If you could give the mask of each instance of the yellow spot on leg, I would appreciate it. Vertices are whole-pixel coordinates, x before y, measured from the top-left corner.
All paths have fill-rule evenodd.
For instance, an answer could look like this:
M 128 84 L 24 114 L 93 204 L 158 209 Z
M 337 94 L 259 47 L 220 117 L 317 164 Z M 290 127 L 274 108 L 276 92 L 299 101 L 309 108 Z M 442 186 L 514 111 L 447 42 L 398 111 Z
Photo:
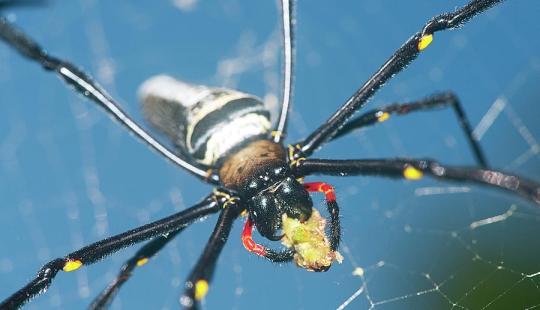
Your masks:
M 68 261 L 64 266 L 62 271 L 69 272 L 76 270 L 84 264 L 79 260 L 71 260 L 73 261 Z
M 417 180 L 423 177 L 423 173 L 419 170 L 413 167 L 407 167 L 403 172 L 403 174 L 406 179 L 413 180 Z
M 282 137 L 283 138 L 284 136 L 282 132 L 278 131 L 273 131 L 270 133 L 271 137 L 278 136 Z
M 390 117 L 389 113 L 385 112 L 381 114 L 377 119 L 378 122 L 383 122 L 387 120 Z
M 433 35 L 431 34 L 427 35 L 426 35 L 421 38 L 418 44 L 418 49 L 421 50 L 425 49 L 431 43 L 433 39 Z
M 196 300 L 200 300 L 204 298 L 208 292 L 209 286 L 207 281 L 203 279 L 196 282 L 195 289 L 195 298 Z
M 139 267 L 147 263 L 149 259 L 147 258 L 142 258 L 144 259 L 139 259 L 141 260 L 137 261 L 136 265 Z

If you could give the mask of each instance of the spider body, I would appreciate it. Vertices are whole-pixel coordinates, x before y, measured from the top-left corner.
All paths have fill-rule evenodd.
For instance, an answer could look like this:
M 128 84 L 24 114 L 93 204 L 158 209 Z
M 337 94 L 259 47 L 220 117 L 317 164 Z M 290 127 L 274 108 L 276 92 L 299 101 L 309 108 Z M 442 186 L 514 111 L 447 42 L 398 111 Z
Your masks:
M 145 82 L 139 90 L 143 108 L 147 118 L 152 125 L 170 139 L 182 156 L 202 164 L 204 169 L 217 169 L 221 185 L 238 194 L 247 204 L 247 209 L 253 222 L 262 236 L 274 241 L 282 239 L 278 234 L 282 226 L 281 214 L 285 213 L 290 217 L 304 222 L 310 217 L 313 205 L 312 201 L 308 193 L 296 179 L 287 162 L 286 152 L 283 146 L 266 138 L 270 127 L 270 113 L 259 98 L 233 90 L 191 84 L 166 76 L 156 76 Z
M 281 216 L 284 212 L 290 217 L 303 222 L 310 217 L 313 204 L 309 194 L 305 189 L 295 178 L 285 158 L 285 150 L 280 145 L 268 140 L 258 140 L 248 144 L 245 148 L 230 156 L 219 170 L 223 185 L 238 192 L 240 196 L 245 198 L 248 205 L 247 209 L 260 234 L 271 240 L 279 240 L 280 236 L 276 235 L 282 225 Z

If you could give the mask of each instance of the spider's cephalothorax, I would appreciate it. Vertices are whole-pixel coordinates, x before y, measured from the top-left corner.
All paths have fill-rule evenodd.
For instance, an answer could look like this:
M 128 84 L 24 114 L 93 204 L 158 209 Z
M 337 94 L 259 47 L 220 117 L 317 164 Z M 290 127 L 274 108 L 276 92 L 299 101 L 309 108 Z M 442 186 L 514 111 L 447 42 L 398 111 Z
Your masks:
M 188 83 L 167 76 L 161 75 L 149 79 L 141 87 L 139 92 L 144 110 L 150 123 L 174 142 L 180 153 L 210 168 L 218 169 L 221 185 L 237 193 L 245 200 L 250 217 L 261 235 L 271 240 L 280 240 L 281 236 L 276 235 L 282 224 L 281 216 L 284 212 L 290 217 L 303 222 L 311 216 L 312 202 L 307 190 L 295 179 L 287 162 L 286 153 L 282 145 L 266 139 L 270 126 L 269 113 L 259 98 L 233 90 L 224 88 L 216 88 Z
M 261 235 L 271 240 L 279 240 L 282 236 L 276 236 L 276 231 L 282 227 L 281 215 L 286 212 L 287 216 L 303 222 L 310 217 L 313 204 L 307 190 L 295 178 L 285 159 L 285 152 L 282 146 L 269 140 L 257 140 L 249 144 L 244 148 L 227 158 L 219 171 L 221 180 L 226 187 L 236 190 L 241 196 L 245 197 L 250 216 Z

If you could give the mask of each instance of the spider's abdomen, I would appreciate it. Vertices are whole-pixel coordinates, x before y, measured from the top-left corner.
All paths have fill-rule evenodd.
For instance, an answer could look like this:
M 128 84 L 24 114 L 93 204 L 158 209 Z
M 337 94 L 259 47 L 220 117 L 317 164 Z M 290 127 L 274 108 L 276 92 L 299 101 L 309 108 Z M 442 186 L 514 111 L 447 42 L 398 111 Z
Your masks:
M 184 154 L 190 156 L 200 163 L 211 167 L 234 150 L 251 141 L 264 138 L 269 130 L 271 125 L 269 112 L 260 98 L 230 89 L 211 87 L 187 83 L 166 75 L 161 75 L 150 78 L 140 87 L 139 92 L 142 101 L 145 114 L 151 124 L 158 130 L 167 136 L 179 149 Z

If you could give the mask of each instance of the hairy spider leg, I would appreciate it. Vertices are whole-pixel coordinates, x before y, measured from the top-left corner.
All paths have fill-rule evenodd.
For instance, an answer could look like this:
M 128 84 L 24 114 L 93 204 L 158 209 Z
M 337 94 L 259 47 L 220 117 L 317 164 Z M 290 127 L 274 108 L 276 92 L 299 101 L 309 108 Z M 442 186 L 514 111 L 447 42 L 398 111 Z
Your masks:
M 223 248 L 229 237 L 230 231 L 234 222 L 243 210 L 243 203 L 238 199 L 229 199 L 224 203 L 214 230 L 209 239 L 201 255 L 185 283 L 183 294 L 180 297 L 180 304 L 187 309 L 197 309 L 197 301 L 202 300 L 208 292 L 209 288 L 209 284 L 212 278 L 218 258 Z
M 460 102 L 455 94 L 451 92 L 436 94 L 416 101 L 404 103 L 394 103 L 365 113 L 347 122 L 343 127 L 338 130 L 331 140 L 341 137 L 355 130 L 381 123 L 389 119 L 390 115 L 404 115 L 412 112 L 439 109 L 445 108 L 449 106 L 452 107 L 467 138 L 469 145 L 472 149 L 477 162 L 483 169 L 488 167 L 486 158 L 475 136 L 473 135 L 473 131 Z
M 74 65 L 66 61 L 50 56 L 48 52 L 40 46 L 29 37 L 9 23 L 6 18 L 0 17 L 0 39 L 2 39 L 24 56 L 39 63 L 46 71 L 56 71 L 60 79 L 73 88 L 73 90 L 96 104 L 105 111 L 108 115 L 150 148 L 175 165 L 198 178 L 213 184 L 219 185 L 219 178 L 215 175 L 194 165 L 186 158 L 180 156 L 162 144 L 148 132 L 141 127 L 128 115 L 124 112 L 110 95 L 86 72 Z
M 433 34 L 438 31 L 457 29 L 479 14 L 504 1 L 502 0 L 475 0 L 468 3 L 462 7 L 451 13 L 446 13 L 435 16 L 424 25 L 423 29 L 415 34 L 409 39 L 366 81 L 367 82 L 350 97 L 342 107 L 323 124 L 312 133 L 308 137 L 292 145 L 299 145 L 295 148 L 292 160 L 304 157 L 308 157 L 334 136 L 356 112 L 362 108 L 377 91 L 398 73 L 402 71 L 417 58 L 421 50 L 425 49 L 431 42 L 433 38 Z
M 295 65 L 295 26 L 294 10 L 295 2 L 296 1 L 282 0 L 278 3 L 280 4 L 282 40 L 282 77 L 281 98 L 279 112 L 275 126 L 268 137 L 276 143 L 282 143 L 286 136 L 287 127 L 291 104 L 292 100 L 293 86 L 294 81 L 293 77 Z
M 62 270 L 66 272 L 74 271 L 84 265 L 90 265 L 100 261 L 109 256 L 125 248 L 152 238 L 170 233 L 187 226 L 196 220 L 208 215 L 218 212 L 222 209 L 221 206 L 224 202 L 221 198 L 213 194 L 209 195 L 199 203 L 183 211 L 168 217 L 102 240 L 84 247 L 67 255 L 63 258 L 57 258 L 43 265 L 38 272 L 35 278 L 0 304 L 0 309 L 17 309 L 21 307 L 37 296 L 43 294 L 49 287 L 58 272 Z
M 520 177 L 493 170 L 489 170 L 465 167 L 450 167 L 444 166 L 436 161 L 428 159 L 380 159 L 346 160 L 305 159 L 297 162 L 293 169 L 300 175 L 320 174 L 338 176 L 351 176 L 355 175 L 372 176 L 376 176 L 417 180 L 427 175 L 442 181 L 453 181 L 470 182 L 506 190 L 519 195 L 535 203 L 540 205 L 540 184 L 530 180 Z
M 308 192 L 320 192 L 325 194 L 326 205 L 330 216 L 330 247 L 331 251 L 337 251 L 341 240 L 341 231 L 339 215 L 339 208 L 336 199 L 334 188 L 330 185 L 326 183 L 322 182 L 306 182 L 302 183 Z
M 103 290 L 101 294 L 96 298 L 89 307 L 88 310 L 93 310 L 106 309 L 116 296 L 121 287 L 132 275 L 135 268 L 142 266 L 147 263 L 149 259 L 155 255 L 167 244 L 174 239 L 174 237 L 184 230 L 188 226 L 185 226 L 164 236 L 160 236 L 146 244 L 141 248 L 122 266 L 121 270 L 115 279 L 111 282 L 109 286 Z

